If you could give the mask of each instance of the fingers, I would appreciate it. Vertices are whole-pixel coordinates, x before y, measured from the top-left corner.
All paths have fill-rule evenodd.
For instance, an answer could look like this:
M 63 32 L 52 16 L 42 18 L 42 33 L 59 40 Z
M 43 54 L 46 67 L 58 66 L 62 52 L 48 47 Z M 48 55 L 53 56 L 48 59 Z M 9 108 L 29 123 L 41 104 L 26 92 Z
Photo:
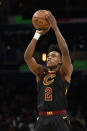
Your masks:
M 43 30 L 36 30 L 36 32 L 38 32 L 40 34 L 44 33 L 43 32 Z
M 50 24 L 50 27 L 54 29 L 55 28 L 57 23 L 56 24 L 56 20 L 52 13 L 49 11 L 48 12 L 46 16 L 46 18 Z
M 50 13 L 49 11 L 47 15 L 46 13 L 46 17 L 45 15 L 46 19 L 49 19 L 50 15 Z
M 48 29 L 44 30 L 36 30 L 36 32 L 37 32 L 42 35 L 43 35 L 47 32 L 49 31 L 50 27 Z
M 50 11 L 48 11 L 47 15 L 46 13 L 46 18 L 49 22 L 50 23 L 52 18 L 54 17 Z
M 52 14 L 50 10 L 48 10 L 48 14 Z
M 54 15 L 50 12 L 52 11 L 48 11 L 47 15 L 46 13 L 46 18 L 48 18 Z

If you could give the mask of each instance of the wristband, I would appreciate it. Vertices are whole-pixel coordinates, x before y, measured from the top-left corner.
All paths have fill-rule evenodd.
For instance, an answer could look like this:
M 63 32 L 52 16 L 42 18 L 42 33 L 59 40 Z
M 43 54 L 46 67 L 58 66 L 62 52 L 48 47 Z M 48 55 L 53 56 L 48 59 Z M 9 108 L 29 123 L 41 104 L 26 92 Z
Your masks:
M 40 38 L 41 34 L 40 34 L 37 32 L 36 32 L 33 38 L 37 40 Z

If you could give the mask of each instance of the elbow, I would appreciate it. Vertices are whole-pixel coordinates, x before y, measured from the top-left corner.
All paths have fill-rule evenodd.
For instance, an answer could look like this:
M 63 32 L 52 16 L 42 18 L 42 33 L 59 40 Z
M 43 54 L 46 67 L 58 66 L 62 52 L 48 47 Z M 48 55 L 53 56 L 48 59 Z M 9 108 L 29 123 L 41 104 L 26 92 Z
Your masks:
M 66 56 L 69 55 L 69 51 L 68 50 L 64 50 L 63 54 Z
M 62 52 L 62 54 L 66 56 L 67 55 L 69 55 L 69 50 L 68 49 L 64 49 Z
M 67 45 L 65 41 L 64 44 L 62 47 L 62 52 L 64 55 L 68 55 L 69 54 L 69 50 Z
M 27 53 L 25 51 L 24 56 L 25 63 L 26 62 L 31 60 L 31 56 Z
M 24 60 L 27 61 L 28 57 L 28 56 L 25 51 L 24 56 Z
M 26 55 L 24 53 L 24 60 L 26 60 Z

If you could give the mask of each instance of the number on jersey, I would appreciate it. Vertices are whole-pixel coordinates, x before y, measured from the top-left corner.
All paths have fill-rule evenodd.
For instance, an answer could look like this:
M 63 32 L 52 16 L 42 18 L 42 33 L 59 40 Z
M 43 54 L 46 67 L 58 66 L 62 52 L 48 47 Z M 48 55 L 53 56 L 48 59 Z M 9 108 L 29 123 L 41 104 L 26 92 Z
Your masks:
M 45 90 L 45 101 L 52 101 L 52 88 L 50 87 L 46 87 Z

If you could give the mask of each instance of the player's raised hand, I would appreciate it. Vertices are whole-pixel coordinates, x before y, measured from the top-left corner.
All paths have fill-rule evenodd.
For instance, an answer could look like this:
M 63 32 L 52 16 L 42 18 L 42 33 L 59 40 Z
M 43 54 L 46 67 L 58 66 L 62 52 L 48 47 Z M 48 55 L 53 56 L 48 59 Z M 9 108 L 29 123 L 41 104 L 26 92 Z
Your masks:
M 55 29 L 57 27 L 57 23 L 55 18 L 51 12 L 49 10 L 47 16 L 46 14 L 46 19 L 49 21 L 50 25 L 51 28 Z

